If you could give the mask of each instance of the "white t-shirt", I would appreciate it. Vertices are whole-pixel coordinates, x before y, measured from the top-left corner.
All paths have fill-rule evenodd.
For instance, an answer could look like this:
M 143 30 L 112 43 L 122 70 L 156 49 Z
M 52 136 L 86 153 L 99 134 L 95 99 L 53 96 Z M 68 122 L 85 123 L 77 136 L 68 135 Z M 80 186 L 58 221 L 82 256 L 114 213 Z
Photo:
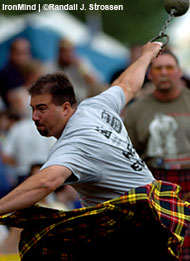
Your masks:
M 48 154 L 50 149 L 55 142 L 55 138 L 50 138 L 42 137 L 38 132 L 35 125 L 31 119 L 23 119 L 13 125 L 8 134 L 3 144 L 3 154 L 13 157 L 16 161 L 17 165 L 16 170 L 18 176 L 25 175 L 29 174 L 30 168 L 32 164 L 39 163 L 44 163 L 47 159 Z
M 72 174 L 65 183 L 74 184 L 80 195 L 84 206 L 89 206 L 117 197 L 129 190 L 136 187 L 151 183 L 154 179 L 144 162 L 139 157 L 133 147 L 129 138 L 125 127 L 119 115 L 125 104 L 125 96 L 121 87 L 115 86 L 96 96 L 85 100 L 79 105 L 76 111 L 69 120 L 61 136 L 54 145 L 50 151 L 48 159 L 43 168 L 54 165 L 61 165 L 65 166 L 72 171 Z

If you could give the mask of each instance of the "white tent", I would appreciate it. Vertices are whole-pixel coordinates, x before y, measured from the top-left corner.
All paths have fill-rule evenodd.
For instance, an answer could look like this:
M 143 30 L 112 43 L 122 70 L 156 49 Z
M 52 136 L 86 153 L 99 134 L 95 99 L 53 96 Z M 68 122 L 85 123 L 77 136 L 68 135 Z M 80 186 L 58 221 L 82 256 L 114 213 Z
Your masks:
M 180 63 L 184 71 L 190 76 L 190 8 L 187 13 L 185 15 L 178 17 L 174 18 L 173 22 L 169 28 L 168 32 L 170 37 L 170 42 L 173 49 L 178 57 L 179 57 Z

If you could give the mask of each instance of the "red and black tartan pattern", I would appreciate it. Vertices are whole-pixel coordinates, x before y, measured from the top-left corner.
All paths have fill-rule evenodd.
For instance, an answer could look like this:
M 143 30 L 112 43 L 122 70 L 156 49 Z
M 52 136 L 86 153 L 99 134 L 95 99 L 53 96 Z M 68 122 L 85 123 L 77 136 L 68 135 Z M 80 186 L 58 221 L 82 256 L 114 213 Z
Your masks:
M 114 246 L 122 246 L 126 253 L 130 249 L 130 241 L 134 242 L 131 246 L 135 246 L 135 251 L 141 253 L 145 250 L 140 246 L 145 240 L 145 246 L 152 242 L 152 247 L 156 246 L 160 243 L 160 249 L 165 248 L 170 251 L 171 256 L 179 257 L 180 251 L 186 230 L 189 225 L 190 217 L 190 203 L 179 200 L 178 195 L 180 188 L 175 184 L 159 181 L 154 181 L 153 183 L 131 190 L 121 197 L 87 208 L 82 208 L 67 212 L 49 209 L 36 206 L 13 213 L 13 214 L 0 217 L 0 223 L 10 226 L 24 228 L 20 243 L 20 256 L 22 261 L 39 260 L 82 260 L 77 258 L 80 251 L 89 253 L 88 257 L 96 254 L 97 249 L 96 244 L 101 248 L 106 250 L 105 253 L 109 253 L 110 257 L 114 256 L 115 250 Z M 127 239 L 117 242 L 120 238 L 121 233 Z M 133 238 L 134 230 L 136 230 L 136 238 Z M 171 259 L 164 259 L 168 261 Z
M 156 179 L 171 182 L 177 184 L 181 187 L 181 190 L 179 194 L 179 197 L 186 200 L 190 202 L 190 169 L 182 169 L 170 170 L 160 169 L 150 168 L 151 171 Z M 182 250 L 180 257 L 180 261 L 190 261 L 190 227 L 188 227 L 186 231 L 186 233 Z

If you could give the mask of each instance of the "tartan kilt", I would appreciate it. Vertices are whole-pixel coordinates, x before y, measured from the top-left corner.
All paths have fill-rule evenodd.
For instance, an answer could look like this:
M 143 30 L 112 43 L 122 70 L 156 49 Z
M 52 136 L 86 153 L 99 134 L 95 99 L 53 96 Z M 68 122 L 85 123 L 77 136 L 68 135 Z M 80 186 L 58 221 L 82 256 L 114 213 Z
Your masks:
M 132 257 L 128 260 L 139 260 L 139 258 L 147 260 L 177 260 L 179 257 L 186 230 L 189 225 L 190 217 L 190 203 L 180 200 L 178 196 L 180 189 L 178 185 L 172 183 L 160 181 L 154 181 L 153 183 L 131 190 L 121 197 L 107 201 L 92 207 L 78 209 L 66 212 L 35 206 L 18 211 L 8 215 L 4 215 L 0 217 L 0 223 L 9 226 L 23 228 L 19 248 L 20 257 L 22 261 L 39 260 L 95 260 L 99 259 L 114 260 L 120 255 L 121 259 Z M 163 252 L 163 255 L 167 255 L 166 259 L 157 258 L 159 251 Z M 148 252 L 153 252 L 157 254 L 153 257 L 148 258 Z
M 180 192 L 179 193 L 179 197 L 185 200 L 190 202 L 190 169 L 168 169 L 170 170 L 163 169 L 149 168 L 156 179 L 174 183 L 179 185 L 181 188 Z M 184 242 L 181 253 L 180 257 L 180 261 L 189 261 L 190 259 L 190 227 L 188 227 L 186 232 Z

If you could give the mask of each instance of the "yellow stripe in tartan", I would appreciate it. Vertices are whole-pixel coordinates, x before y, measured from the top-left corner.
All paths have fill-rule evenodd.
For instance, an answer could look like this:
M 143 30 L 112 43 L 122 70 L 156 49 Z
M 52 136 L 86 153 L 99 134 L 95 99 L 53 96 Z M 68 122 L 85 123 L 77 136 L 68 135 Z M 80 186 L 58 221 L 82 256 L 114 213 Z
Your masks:
M 38 233 L 36 234 L 35 235 L 37 241 L 42 238 L 41 237 L 40 233 Z
M 109 203 L 110 201 L 106 202 L 102 203 L 104 204 L 100 204 L 101 206 L 104 205 L 104 209 L 103 207 L 96 209 L 91 209 L 94 207 L 83 208 L 79 210 L 83 213 L 80 215 L 71 217 L 56 223 L 57 224 L 54 224 L 41 231 L 41 232 L 35 235 L 36 239 L 36 241 L 35 241 L 32 239 L 27 245 L 28 247 L 26 248 L 26 244 L 24 250 L 22 249 L 20 252 L 20 257 L 22 258 L 31 247 L 32 249 L 32 246 L 44 236 L 51 230 L 57 226 L 58 226 L 61 224 L 75 219 L 78 218 L 91 215 L 95 215 L 99 213 L 103 212 L 107 209 L 113 210 L 116 206 L 112 204 Z M 117 221 L 111 220 L 110 221 L 106 223 L 110 225 L 115 223 Z M 85 213 L 84 214 L 82 210 L 86 210 L 89 209 L 89 211 Z M 121 202 L 121 200 L 117 200 L 120 202 Z M 111 201 L 113 201 L 112 199 Z M 125 201 L 127 201 L 126 199 Z
M 142 200 L 147 200 L 148 198 L 148 196 L 144 193 L 140 193 L 136 194 L 136 202 L 133 203 L 136 203 L 139 199 L 139 201 Z
M 183 201 L 179 202 L 178 200 L 177 209 L 176 211 L 169 210 L 165 208 L 163 208 L 160 204 L 160 198 L 168 197 L 171 201 L 171 195 L 174 199 L 178 198 L 176 192 L 172 191 L 160 191 L 157 189 L 155 189 L 154 192 L 154 197 L 151 203 L 159 213 L 160 215 L 160 212 L 170 215 L 174 217 L 176 217 L 180 219 L 179 222 L 182 221 L 181 223 L 184 224 L 184 222 L 183 222 L 185 219 L 190 220 L 190 216 L 185 215 L 183 211 L 184 209 L 184 203 Z M 177 191 L 179 191 L 179 189 L 181 188 L 177 187 Z M 187 205 L 189 205 L 190 206 L 190 203 L 188 204 L 186 201 Z M 161 186 L 160 182 L 159 184 L 158 182 L 159 186 Z
M 167 197 L 165 198 L 170 197 L 171 198 L 172 197 L 177 198 L 176 195 L 177 194 L 173 191 L 160 191 L 157 189 L 156 190 L 155 188 L 154 193 L 155 198 L 163 197 L 161 198 Z
M 130 191 L 129 192 L 127 195 L 122 196 L 119 198 L 105 202 L 104 205 L 107 205 L 109 203 L 115 204 L 118 205 L 116 204 L 129 203 L 134 204 L 139 200 L 147 200 L 148 198 L 148 197 L 145 193 L 141 193 L 135 194 L 134 190 Z
M 189 217 L 185 215 L 183 211 L 185 209 L 180 205 L 178 205 L 178 211 L 180 211 L 179 215 L 180 213 L 179 217 L 182 218 L 186 218 L 184 219 L 189 220 Z M 178 234 L 180 234 L 182 229 L 182 227 L 180 225 L 180 219 L 179 221 L 176 228 L 175 232 Z
M 181 234 L 185 220 L 188 217 L 185 214 L 177 213 L 173 211 L 170 211 L 166 209 L 162 208 L 157 204 L 156 203 L 155 201 L 154 204 L 155 202 L 154 206 L 157 211 L 157 212 L 159 216 L 159 217 L 163 216 L 163 213 L 169 216 L 173 216 L 173 217 L 178 219 L 177 226 L 175 228 L 175 232 L 173 232 L 177 237 L 179 241 L 179 242 L 183 242 L 183 238 L 182 236 L 178 236 Z
M 174 244 L 180 244 L 182 247 L 183 241 L 181 241 L 181 237 L 179 235 L 175 234 L 176 238 L 171 237 L 169 238 L 168 239 L 168 249 L 172 255 L 178 259 L 179 259 L 179 255 L 180 253 L 178 249 L 178 255 L 175 255 L 177 254 L 173 251 L 172 246 Z
M 105 211 L 105 208 L 100 208 L 102 209 L 97 209 L 89 211 L 90 212 L 83 213 L 80 215 L 68 218 L 62 221 L 55 223 L 57 224 L 52 224 L 51 226 L 47 227 L 39 233 L 38 232 L 37 241 L 38 241 L 44 236 L 51 230 L 57 226 L 61 224 L 72 220 L 78 218 L 90 215 L 94 215 Z M 20 255 L 21 259 L 36 242 L 32 239 L 27 245 L 28 246 L 26 249 L 26 244 L 24 250 L 23 249 L 20 251 Z M 109 204 L 108 205 L 109 207 L 113 208 L 116 206 Z M 88 207 L 90 208 L 85 208 L 79 210 L 84 210 L 89 209 L 89 210 L 93 207 Z
M 178 222 L 182 224 L 184 224 L 184 220 L 188 217 L 183 213 L 181 213 L 169 210 L 160 206 L 157 202 L 153 202 L 155 203 L 152 203 L 157 211 L 160 217 L 162 213 L 166 214 L 167 215 L 172 216 L 179 219 Z
M 29 249 L 31 249 L 32 246 L 35 245 L 37 241 L 38 241 L 44 236 L 57 225 L 55 224 L 53 224 L 51 225 L 45 229 L 43 230 L 39 233 L 35 234 L 35 239 L 37 240 L 33 240 L 33 239 L 26 244 L 25 243 L 24 249 L 23 249 L 19 252 L 20 254 L 21 260 L 23 256 L 27 253 Z
M 130 192 L 127 197 L 127 200 L 125 200 L 129 203 L 136 203 L 137 199 L 137 196 L 133 193 L 131 194 Z M 139 194 L 138 196 L 140 196 Z
M 0 261 L 19 261 L 20 259 L 18 254 L 7 254 L 0 256 Z
M 116 220 L 112 219 L 106 222 L 107 225 L 111 225 L 111 226 L 115 224 L 116 222 Z

